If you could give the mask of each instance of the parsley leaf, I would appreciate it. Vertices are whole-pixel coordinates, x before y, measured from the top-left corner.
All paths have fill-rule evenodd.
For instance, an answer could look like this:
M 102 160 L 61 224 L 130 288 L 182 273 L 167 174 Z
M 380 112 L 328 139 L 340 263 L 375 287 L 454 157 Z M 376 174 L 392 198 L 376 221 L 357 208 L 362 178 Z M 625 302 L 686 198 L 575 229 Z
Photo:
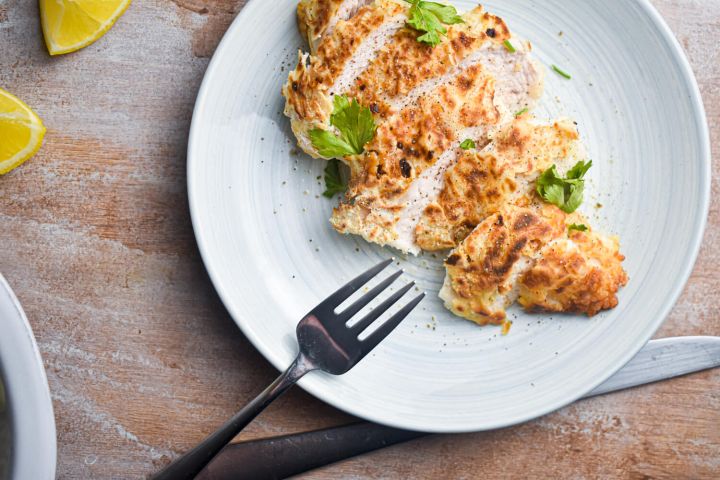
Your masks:
M 340 161 L 336 159 L 328 161 L 325 171 L 324 181 L 325 179 L 326 189 L 323 193 L 324 197 L 331 198 L 339 193 L 343 193 L 348 189 L 340 174 Z
M 537 193 L 547 202 L 557 206 L 567 213 L 572 213 L 582 204 L 585 182 L 583 178 L 592 165 L 592 161 L 585 162 L 581 161 L 566 173 L 566 179 L 560 176 L 555 165 L 550 168 L 541 174 L 537 181 Z
M 335 95 L 334 100 L 334 109 L 329 122 L 338 130 L 339 135 L 327 130 L 319 129 L 314 129 L 309 132 L 309 136 L 313 145 L 321 156 L 328 158 L 341 158 L 347 156 L 363 154 L 364 145 L 373 139 L 377 128 L 370 108 L 362 107 L 355 98 L 351 101 L 346 95 Z
M 589 229 L 586 225 L 582 224 L 572 224 L 568 227 L 568 231 L 571 232 L 575 230 L 576 231 L 585 232 Z
M 457 10 L 452 6 L 434 2 L 419 0 L 404 0 L 412 5 L 409 10 L 407 24 L 411 27 L 421 32 L 425 32 L 424 34 L 417 37 L 418 41 L 435 47 L 442 42 L 441 35 L 447 35 L 447 30 L 443 24 L 448 25 L 464 23 L 462 17 L 458 15 Z
M 586 162 L 581 161 L 576 164 L 572 169 L 567 172 L 567 177 L 570 179 L 582 179 L 587 172 L 592 166 L 592 161 Z
M 513 45 L 509 40 L 505 40 L 503 43 L 507 50 L 511 53 L 516 53 L 517 51 L 515 47 Z
M 464 150 L 468 150 L 476 148 L 476 143 L 471 139 L 465 139 L 460 145 L 460 147 Z
M 557 66 L 556 65 L 552 65 L 552 69 L 557 73 L 563 77 L 569 80 L 570 79 L 572 79 L 572 76 L 568 73 Z
M 526 107 L 521 110 L 515 113 L 515 115 L 514 115 L 516 118 L 521 116 L 529 111 L 529 109 L 530 108 Z

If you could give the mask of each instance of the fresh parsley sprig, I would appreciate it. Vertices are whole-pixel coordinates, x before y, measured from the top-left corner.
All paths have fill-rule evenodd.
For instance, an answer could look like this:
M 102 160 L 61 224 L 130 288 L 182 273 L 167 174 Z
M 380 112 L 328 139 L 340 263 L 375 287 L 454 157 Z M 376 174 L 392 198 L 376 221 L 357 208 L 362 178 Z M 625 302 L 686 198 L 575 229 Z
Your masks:
M 441 36 L 447 35 L 447 30 L 444 25 L 451 25 L 465 22 L 453 6 L 430 1 L 418 0 L 404 0 L 411 5 L 408 14 L 408 19 L 407 24 L 411 27 L 419 31 L 425 33 L 417 37 L 418 41 L 435 47 L 442 42 Z
M 592 165 L 592 161 L 585 162 L 581 160 L 571 169 L 567 173 L 565 178 L 560 176 L 555 165 L 542 173 L 537 182 L 537 193 L 547 202 L 557 206 L 567 213 L 572 213 L 582 204 L 585 182 L 583 178 Z
M 582 224 L 570 224 L 568 228 L 568 232 L 577 231 L 584 232 L 588 231 L 588 227 L 586 225 Z
M 334 197 L 336 194 L 343 193 L 347 190 L 347 185 L 343 180 L 340 173 L 340 161 L 336 159 L 331 159 L 327 164 L 324 171 L 324 178 L 326 186 L 326 190 L 323 192 L 323 196 L 330 198 Z
M 360 105 L 355 98 L 351 100 L 345 95 L 335 95 L 334 100 L 334 108 L 330 118 L 331 125 L 335 127 L 339 133 L 339 136 L 328 130 L 314 129 L 309 132 L 309 136 L 313 145 L 320 155 L 327 158 L 342 158 L 347 156 L 358 155 L 364 153 L 364 146 L 374 138 L 377 128 L 371 110 Z

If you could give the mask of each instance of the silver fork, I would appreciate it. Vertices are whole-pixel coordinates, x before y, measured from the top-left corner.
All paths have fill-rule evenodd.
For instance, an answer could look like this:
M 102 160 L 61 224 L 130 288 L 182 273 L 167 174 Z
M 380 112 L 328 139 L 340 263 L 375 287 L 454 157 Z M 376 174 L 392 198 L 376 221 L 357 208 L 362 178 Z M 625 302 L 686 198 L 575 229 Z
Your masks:
M 340 375 L 349 371 L 397 327 L 400 323 L 423 299 L 424 293 L 417 296 L 362 341 L 358 336 L 377 320 L 414 286 L 414 282 L 407 284 L 353 325 L 347 326 L 348 321 L 358 313 L 402 275 L 402 270 L 394 273 L 340 313 L 335 310 L 354 293 L 392 263 L 392 258 L 379 264 L 346 284 L 308 313 L 299 323 L 296 330 L 299 352 L 292 365 L 266 389 L 226 423 L 197 446 L 176 460 L 152 478 L 156 480 L 184 480 L 193 478 L 248 424 L 272 402 L 308 373 L 314 370 L 321 370 L 334 375 Z

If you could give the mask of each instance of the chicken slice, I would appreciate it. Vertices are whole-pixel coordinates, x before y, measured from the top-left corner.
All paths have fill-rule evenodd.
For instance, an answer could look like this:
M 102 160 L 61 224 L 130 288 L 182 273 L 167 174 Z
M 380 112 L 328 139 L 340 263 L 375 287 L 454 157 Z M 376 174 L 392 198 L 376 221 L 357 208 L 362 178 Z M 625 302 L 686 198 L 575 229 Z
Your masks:
M 416 241 L 421 249 L 431 251 L 454 248 L 483 220 L 507 204 L 528 205 L 534 201 L 535 182 L 540 174 L 555 163 L 562 171 L 585 157 L 576 126 L 569 120 L 562 120 L 550 125 L 542 125 L 535 123 L 530 115 L 526 114 L 515 119 L 495 135 L 493 141 L 480 151 L 472 150 L 462 153 L 455 164 L 445 173 L 442 191 L 426 207 L 415 229 Z
M 506 318 L 505 309 L 518 298 L 518 281 L 533 265 L 544 245 L 564 235 L 567 228 L 565 224 L 566 215 L 554 206 L 538 206 L 530 208 L 507 206 L 484 220 L 452 253 L 446 261 L 447 274 L 440 295 L 448 309 L 457 315 L 483 325 L 490 323 L 499 324 Z
M 315 53 L 320 42 L 325 35 L 330 35 L 339 21 L 346 21 L 353 17 L 362 7 L 372 3 L 373 0 L 301 0 L 298 5 L 297 11 L 298 15 L 298 25 L 301 33 L 307 40 L 309 44 L 311 52 Z
M 603 310 L 614 308 L 618 305 L 617 293 L 619 288 L 627 284 L 629 278 L 621 265 L 625 257 L 619 252 L 619 238 L 603 236 L 594 232 L 572 230 L 566 238 L 560 238 L 546 245 L 540 252 L 538 261 L 525 274 L 520 281 L 519 297 L 518 301 L 527 310 L 582 313 L 592 316 Z

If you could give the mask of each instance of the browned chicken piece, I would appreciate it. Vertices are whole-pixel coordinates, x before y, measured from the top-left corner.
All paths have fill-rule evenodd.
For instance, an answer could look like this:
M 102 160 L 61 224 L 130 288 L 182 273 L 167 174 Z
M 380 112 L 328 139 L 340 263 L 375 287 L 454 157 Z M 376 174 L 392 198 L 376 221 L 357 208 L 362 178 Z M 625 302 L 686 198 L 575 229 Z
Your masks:
M 301 0 L 298 5 L 298 25 L 301 33 L 307 40 L 313 53 L 317 50 L 317 47 L 324 36 L 331 34 L 335 27 L 339 21 L 345 21 L 353 17 L 361 7 L 370 4 L 374 0 Z
M 518 285 L 519 280 L 533 264 L 544 245 L 564 235 L 566 229 L 564 212 L 553 206 L 541 206 L 532 208 L 506 207 L 484 220 L 446 260 L 447 275 L 440 296 L 447 308 L 455 314 L 483 325 L 490 323 L 499 324 L 506 318 L 505 309 L 517 299 Z
M 540 252 L 540 258 L 534 265 L 521 279 L 519 303 L 528 310 L 583 313 L 592 316 L 603 310 L 614 308 L 618 305 L 617 291 L 628 283 L 628 277 L 621 264 L 625 257 L 619 253 L 619 241 L 617 237 L 606 237 L 591 231 L 572 231 L 567 238 L 561 238 L 545 246 Z
M 617 305 L 617 291 L 629 281 L 621 265 L 624 258 L 619 251 L 619 243 L 617 237 L 607 237 L 591 231 L 583 232 L 568 229 L 570 224 L 585 221 L 580 214 L 567 215 L 555 206 L 545 204 L 528 207 L 507 206 L 482 222 L 446 260 L 447 274 L 440 296 L 452 312 L 482 325 L 490 323 L 499 324 L 506 318 L 505 309 L 516 300 L 528 310 L 547 310 L 557 312 L 584 313 L 591 316 L 604 309 L 612 308 Z
M 555 163 L 562 171 L 585 157 L 576 126 L 569 120 L 558 121 L 550 125 L 537 125 L 530 115 L 526 114 L 518 118 L 498 133 L 490 144 L 480 151 L 472 150 L 462 153 L 456 164 L 445 173 L 443 188 L 438 197 L 427 206 L 416 228 L 416 241 L 420 248 L 430 251 L 454 248 L 486 217 L 496 212 L 504 205 L 528 205 L 535 201 L 535 182 L 540 174 Z

